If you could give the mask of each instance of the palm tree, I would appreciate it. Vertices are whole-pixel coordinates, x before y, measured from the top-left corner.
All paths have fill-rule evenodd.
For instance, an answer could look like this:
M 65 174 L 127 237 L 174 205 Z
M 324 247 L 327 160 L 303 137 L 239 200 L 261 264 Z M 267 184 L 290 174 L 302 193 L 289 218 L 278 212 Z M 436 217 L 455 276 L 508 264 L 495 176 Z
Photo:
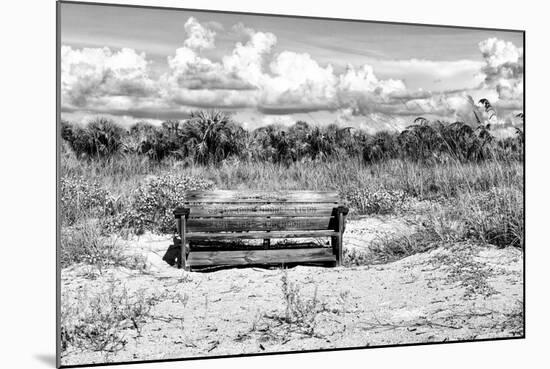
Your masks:
M 424 161 L 434 157 L 434 153 L 441 152 L 442 148 L 445 143 L 438 131 L 441 131 L 442 123 L 438 122 L 432 123 L 424 117 L 419 117 L 414 120 L 414 124 L 409 126 L 399 134 L 398 141 L 403 154 L 408 157 L 416 161 Z
M 186 144 L 185 152 L 194 154 L 194 159 L 201 164 L 214 163 L 222 160 L 233 154 L 239 154 L 239 147 L 242 147 L 241 139 L 244 129 L 232 122 L 229 115 L 220 111 L 213 110 L 209 111 L 200 111 L 191 113 L 191 118 L 184 123 L 182 129 L 183 138 L 185 137 Z
M 446 150 L 450 156 L 460 161 L 468 160 L 471 148 L 476 142 L 477 138 L 473 128 L 469 125 L 460 121 L 458 121 L 444 126 L 441 132 L 445 142 Z
M 306 122 L 302 121 L 297 121 L 294 125 L 289 128 L 288 133 L 289 138 L 292 149 L 291 149 L 294 160 L 298 161 L 310 155 L 311 148 L 308 139 L 310 136 L 312 131 L 312 127 Z
M 110 156 L 118 152 L 122 145 L 122 139 L 126 132 L 125 130 L 109 119 L 100 117 L 88 123 L 81 135 L 79 145 L 83 146 L 82 148 L 88 155 L 101 157 Z
M 393 158 L 397 155 L 398 151 L 398 140 L 394 134 L 387 131 L 379 131 L 372 136 L 368 136 L 363 152 L 363 159 L 368 162 L 374 162 L 387 159 Z
M 170 136 L 177 136 L 179 132 L 180 122 L 179 120 L 165 120 L 167 121 L 163 121 L 161 125 L 162 129 L 166 131 Z
M 73 126 L 69 121 L 62 119 L 60 123 L 61 125 L 61 137 L 62 139 L 67 141 L 70 143 L 73 141 L 74 137 Z

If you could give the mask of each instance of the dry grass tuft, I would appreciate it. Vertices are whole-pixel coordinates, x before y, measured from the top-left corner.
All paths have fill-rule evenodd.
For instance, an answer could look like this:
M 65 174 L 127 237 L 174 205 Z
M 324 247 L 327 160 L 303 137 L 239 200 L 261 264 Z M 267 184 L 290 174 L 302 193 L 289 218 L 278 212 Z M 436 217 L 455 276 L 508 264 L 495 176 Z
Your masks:
M 102 290 L 93 292 L 82 290 L 75 294 L 63 296 L 61 310 L 61 340 L 62 356 L 73 350 L 87 350 L 113 353 L 122 350 L 126 345 L 130 337 L 140 336 L 142 327 L 151 316 L 151 309 L 165 296 L 149 294 L 143 289 L 131 293 L 126 287 L 113 283 Z

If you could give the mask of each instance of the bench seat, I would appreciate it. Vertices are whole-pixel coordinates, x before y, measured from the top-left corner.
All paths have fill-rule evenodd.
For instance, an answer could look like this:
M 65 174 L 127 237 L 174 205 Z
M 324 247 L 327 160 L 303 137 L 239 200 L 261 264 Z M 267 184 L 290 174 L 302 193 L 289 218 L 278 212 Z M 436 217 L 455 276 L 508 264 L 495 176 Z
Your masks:
M 336 258 L 331 248 L 304 248 L 298 249 L 295 248 L 291 249 L 270 249 L 218 251 L 195 251 L 190 253 L 186 262 L 189 267 L 204 266 L 229 265 L 282 264 L 312 262 L 326 263 L 331 262 L 336 262 Z

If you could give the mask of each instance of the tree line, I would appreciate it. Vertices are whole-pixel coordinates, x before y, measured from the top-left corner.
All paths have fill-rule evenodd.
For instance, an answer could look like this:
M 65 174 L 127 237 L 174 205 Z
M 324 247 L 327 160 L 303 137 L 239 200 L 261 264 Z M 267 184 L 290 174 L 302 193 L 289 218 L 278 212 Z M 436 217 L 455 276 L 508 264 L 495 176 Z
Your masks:
M 380 131 L 372 135 L 361 129 L 330 124 L 325 126 L 312 125 L 300 120 L 290 127 L 270 125 L 249 131 L 233 120 L 230 115 L 220 111 L 198 111 L 191 114 L 190 118 L 182 121 L 168 120 L 157 126 L 144 122 L 139 122 L 126 129 L 109 119 L 97 118 L 84 126 L 61 120 L 61 135 L 79 158 L 90 159 L 132 154 L 143 155 L 153 160 L 161 161 L 166 158 L 188 161 L 199 164 L 216 164 L 230 158 L 253 161 L 265 161 L 288 164 L 306 160 L 320 161 L 358 157 L 368 163 L 397 158 L 425 162 L 435 162 L 453 159 L 461 162 L 485 160 L 489 158 L 523 160 L 523 132 L 517 128 L 515 136 L 497 140 L 491 130 L 491 125 L 480 121 L 474 123 L 431 121 L 421 117 L 414 120 L 413 124 L 400 132 Z

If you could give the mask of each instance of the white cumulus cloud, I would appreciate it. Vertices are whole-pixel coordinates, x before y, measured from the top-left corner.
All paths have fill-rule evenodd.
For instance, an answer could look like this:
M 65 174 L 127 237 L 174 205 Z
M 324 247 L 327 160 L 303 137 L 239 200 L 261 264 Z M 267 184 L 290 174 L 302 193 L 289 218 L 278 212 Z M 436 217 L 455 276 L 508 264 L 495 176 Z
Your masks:
M 145 54 L 132 49 L 89 48 L 75 49 L 69 46 L 62 46 L 61 72 L 62 104 L 66 111 L 84 110 L 116 113 L 133 112 L 143 117 L 157 117 L 156 110 L 172 116 L 198 108 L 247 109 L 287 122 L 293 114 L 308 114 L 312 112 L 332 113 L 336 122 L 370 124 L 378 120 L 382 125 L 401 124 L 412 117 L 422 115 L 445 119 L 470 119 L 472 108 L 466 96 L 471 95 L 477 101 L 482 98 L 488 98 L 494 107 L 508 113 L 522 108 L 523 88 L 523 49 L 509 42 L 491 38 L 478 43 L 483 61 L 434 61 L 414 59 L 376 63 L 377 68 L 369 64 L 349 65 L 343 72 L 336 72 L 331 64 L 322 64 L 309 54 L 286 50 L 276 51 L 277 37 L 269 32 L 257 31 L 240 23 L 232 27 L 233 34 L 239 36 L 230 52 L 214 59 L 208 51 L 215 47 L 216 31 L 223 30 L 223 26 L 200 22 L 191 16 L 184 25 L 185 35 L 181 45 L 166 60 L 168 70 L 158 77 L 151 77 L 150 62 Z M 450 79 L 449 86 L 464 78 L 479 84 L 450 90 L 412 89 L 407 86 L 407 73 L 425 78 L 432 77 L 431 86 L 437 85 L 436 79 Z M 382 79 L 377 71 L 378 66 L 382 66 Z M 259 120 L 264 123 L 274 121 L 268 118 Z
M 317 109 L 328 108 L 333 105 L 336 92 L 336 84 L 337 80 L 331 65 L 324 67 L 320 66 L 309 54 L 283 51 L 269 64 L 269 72 L 264 75 L 261 87 L 261 104 L 265 106 L 277 106 L 300 109 L 308 109 L 313 107 Z
M 235 75 L 254 86 L 259 86 L 263 82 L 264 74 L 262 70 L 264 58 L 270 52 L 277 41 L 276 36 L 271 33 L 257 32 L 251 29 L 246 29 L 249 37 L 249 41 L 245 43 L 238 42 L 230 55 L 223 57 L 223 71 L 228 74 Z
M 481 69 L 485 76 L 484 83 L 486 87 L 493 88 L 497 90 L 500 99 L 505 100 L 521 100 L 523 96 L 523 48 L 517 47 L 512 43 L 494 38 L 490 38 L 479 43 L 479 47 L 485 62 L 485 66 Z
M 215 47 L 215 40 L 216 32 L 202 25 L 198 22 L 196 18 L 190 17 L 184 25 L 184 29 L 187 35 L 187 39 L 184 41 L 184 46 L 193 50 L 210 49 Z
M 62 46 L 61 53 L 61 80 L 62 104 L 70 106 L 83 107 L 93 104 L 94 100 L 105 98 L 125 96 L 135 98 L 139 98 L 154 95 L 156 88 L 154 81 L 148 75 L 148 63 L 145 53 L 137 53 L 134 49 L 124 48 L 118 51 L 113 51 L 108 48 L 92 48 L 74 49 L 69 46 Z

